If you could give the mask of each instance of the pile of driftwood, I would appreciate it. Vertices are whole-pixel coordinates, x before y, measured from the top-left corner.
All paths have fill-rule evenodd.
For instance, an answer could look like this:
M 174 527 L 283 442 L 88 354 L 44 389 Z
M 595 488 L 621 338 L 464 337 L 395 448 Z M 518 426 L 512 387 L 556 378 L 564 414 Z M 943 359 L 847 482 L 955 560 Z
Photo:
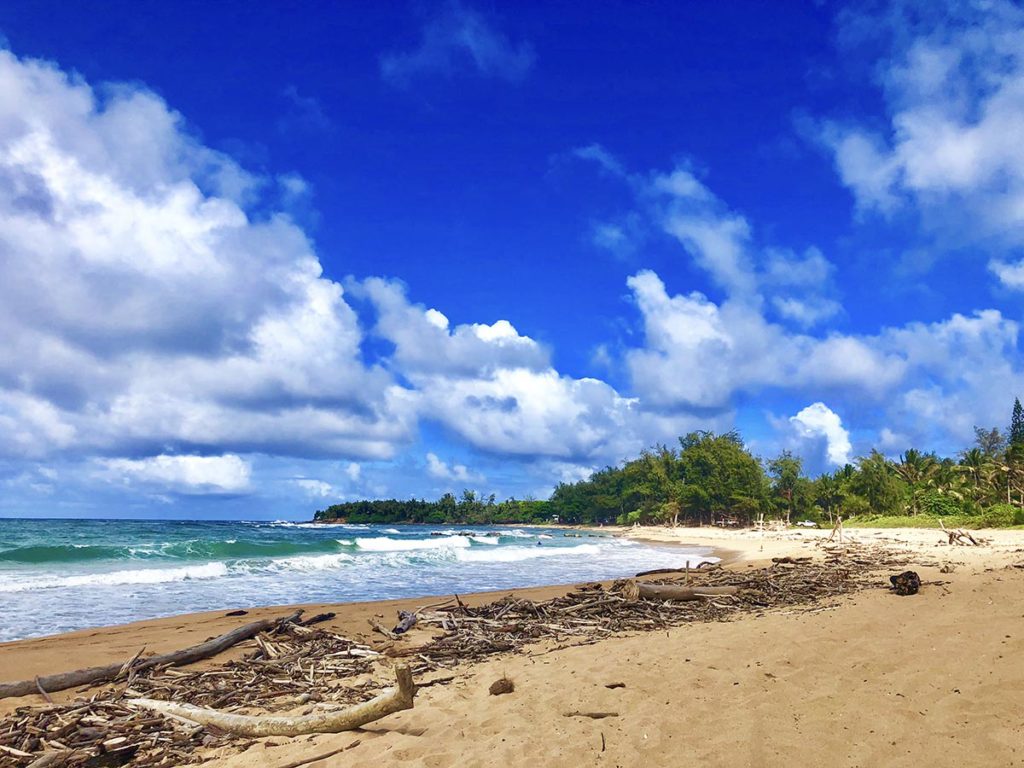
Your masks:
M 66 767 L 133 766 L 176 766 L 200 761 L 199 748 L 227 745 L 244 750 L 268 718 L 255 717 L 234 725 L 201 724 L 187 713 L 172 710 L 196 705 L 235 718 L 240 710 L 301 710 L 297 717 L 310 716 L 322 719 L 311 725 L 311 731 L 341 730 L 338 720 L 354 712 L 363 717 L 370 706 L 368 722 L 383 715 L 374 709 L 386 684 L 373 675 L 378 652 L 332 632 L 308 625 L 334 616 L 324 614 L 302 624 L 297 613 L 282 619 L 253 622 L 187 651 L 185 664 L 233 646 L 244 650 L 243 657 L 187 670 L 178 668 L 185 651 L 142 659 L 136 657 L 124 663 L 0 686 L 0 696 L 42 692 L 51 693 L 85 683 L 90 696 L 65 704 L 21 708 L 0 722 L 0 766 Z M 404 705 L 390 711 L 411 707 L 412 684 L 408 668 Z
M 971 532 L 961 528 L 951 529 L 947 529 L 941 519 L 939 521 L 941 530 L 948 538 L 947 545 L 974 546 L 980 546 L 982 542 L 977 539 Z
M 543 639 L 572 644 L 592 643 L 615 633 L 657 630 L 690 622 L 727 620 L 745 613 L 760 613 L 769 608 L 806 606 L 867 587 L 879 587 L 878 571 L 907 564 L 909 556 L 885 547 L 852 544 L 827 548 L 824 562 L 803 558 L 777 558 L 771 567 L 738 571 L 715 567 L 641 574 L 660 577 L 652 580 L 618 580 L 606 588 L 599 583 L 584 585 L 564 596 L 540 602 L 508 596 L 479 607 L 469 607 L 454 597 L 450 604 L 419 615 L 419 624 L 442 630 L 441 635 L 419 646 L 396 641 L 383 650 L 388 656 L 419 659 L 436 667 L 516 650 Z
M 301 622 L 298 615 L 250 624 L 196 647 L 207 651 L 227 648 L 225 637 L 245 653 L 226 662 L 182 669 L 180 665 L 196 661 L 196 649 L 155 657 L 135 658 L 118 665 L 0 686 L 0 696 L 55 690 L 55 684 L 87 694 L 70 703 L 21 708 L 0 722 L 0 766 L 25 767 L 173 766 L 201 762 L 203 747 L 247 748 L 257 736 L 346 729 L 412 706 L 414 673 L 424 685 L 447 682 L 452 676 L 422 682 L 426 673 L 518 650 L 543 640 L 566 645 L 590 644 L 615 633 L 658 630 L 692 621 L 718 621 L 773 608 L 812 609 L 823 600 L 879 584 L 878 571 L 905 564 L 908 558 L 881 547 L 852 545 L 828 550 L 824 561 L 807 558 L 779 558 L 771 567 L 738 571 L 715 567 L 654 573 L 608 585 L 583 584 L 564 596 L 543 602 L 507 597 L 473 608 L 456 597 L 400 618 L 421 631 L 400 634 L 385 630 L 387 639 L 374 650 L 326 629 Z M 388 689 L 391 673 L 382 674 L 381 664 L 394 664 L 399 685 Z M 267 715 L 266 711 L 287 712 L 287 717 Z

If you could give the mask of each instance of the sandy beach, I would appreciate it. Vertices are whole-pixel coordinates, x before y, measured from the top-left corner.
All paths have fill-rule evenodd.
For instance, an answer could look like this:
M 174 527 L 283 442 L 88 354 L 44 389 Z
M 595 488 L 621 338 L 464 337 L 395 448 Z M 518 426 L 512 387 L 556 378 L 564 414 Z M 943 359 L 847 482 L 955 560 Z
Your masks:
M 847 530 L 846 539 L 911 551 L 911 566 L 926 583 L 919 594 L 901 598 L 880 587 L 826 601 L 810 610 L 773 610 L 724 622 L 694 623 L 662 631 L 616 636 L 591 645 L 562 648 L 543 643 L 453 670 L 453 682 L 421 690 L 414 707 L 347 734 L 263 739 L 241 753 L 225 748 L 208 752 L 206 765 L 275 768 L 348 746 L 342 754 L 310 765 L 376 766 L 398 764 L 418 766 L 532 765 L 537 766 L 676 766 L 697 762 L 714 766 L 838 765 L 847 766 L 959 765 L 1013 766 L 1024 762 L 1024 531 L 982 531 L 982 547 L 948 547 L 938 530 Z M 281 608 L 251 610 L 246 618 L 224 616 L 224 612 L 190 615 L 0 645 L 0 680 L 20 679 L 70 668 L 127 660 L 144 645 L 149 653 L 182 648 L 257 617 L 281 615 Z M 733 569 L 746 569 L 778 557 L 819 556 L 826 532 L 640 528 L 621 531 L 622 535 L 653 541 L 714 546 Z M 326 627 L 368 644 L 379 643 L 367 620 L 391 621 L 397 610 L 421 607 L 429 598 L 379 603 L 304 606 L 310 613 L 329 609 L 339 614 Z M 515 681 L 514 694 L 490 696 L 487 687 L 503 674 Z M 0 701 L 0 715 L 43 700 L 34 696 Z M 516 591 L 517 595 L 541 599 L 565 592 L 565 586 Z M 576 710 L 617 712 L 601 720 L 564 716 Z M 463 598 L 476 604 L 495 599 L 493 593 Z M 55 694 L 57 702 L 82 694 Z

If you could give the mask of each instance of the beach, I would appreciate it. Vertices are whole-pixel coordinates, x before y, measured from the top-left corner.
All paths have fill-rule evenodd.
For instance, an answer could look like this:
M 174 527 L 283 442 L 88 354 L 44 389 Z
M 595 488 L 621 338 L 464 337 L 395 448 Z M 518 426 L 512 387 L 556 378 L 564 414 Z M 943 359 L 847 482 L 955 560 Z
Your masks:
M 611 637 L 592 644 L 565 647 L 546 641 L 449 671 L 453 681 L 421 690 L 414 707 L 349 733 L 259 740 L 240 754 L 226 746 L 208 752 L 206 765 L 275 768 L 348 746 L 341 756 L 309 764 L 450 766 L 463 765 L 607 766 L 708 764 L 713 765 L 1019 765 L 1024 763 L 1024 541 L 1024 531 L 982 531 L 982 547 L 951 547 L 938 530 L 847 530 L 845 539 L 904 550 L 925 584 L 918 595 L 899 597 L 885 589 L 868 589 L 800 609 L 768 609 L 761 614 Z M 285 609 L 253 609 L 244 618 L 209 612 L 0 644 L 0 680 L 14 680 L 76 667 L 127 660 L 144 645 L 149 653 L 182 648 L 255 618 L 281 615 Z M 730 569 L 756 568 L 775 557 L 820 557 L 827 532 L 644 528 L 618 532 L 638 539 L 718 548 Z M 390 624 L 399 610 L 412 610 L 430 602 L 426 597 L 397 601 L 303 606 L 309 614 L 329 610 L 338 614 L 324 627 L 373 646 L 387 641 L 369 627 L 370 618 Z M 540 600 L 567 591 L 565 586 L 515 590 L 515 595 Z M 487 687 L 503 674 L 515 681 L 514 693 L 491 697 Z M 21 705 L 43 703 L 41 695 L 0 701 L 4 715 Z M 575 711 L 616 713 L 601 719 L 565 716 Z M 492 593 L 461 598 L 471 605 L 496 599 Z M 57 703 L 82 694 L 54 694 Z M 242 653 L 237 648 L 204 665 Z

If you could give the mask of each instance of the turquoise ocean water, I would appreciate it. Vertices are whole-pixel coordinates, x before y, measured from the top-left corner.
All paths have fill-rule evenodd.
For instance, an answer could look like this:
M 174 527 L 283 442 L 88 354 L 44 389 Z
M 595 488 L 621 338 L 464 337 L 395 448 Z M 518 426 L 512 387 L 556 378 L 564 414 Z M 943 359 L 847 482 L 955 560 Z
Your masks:
M 567 531 L 545 528 L 328 525 L 286 522 L 143 521 L 120 520 L 0 520 L 0 641 L 195 611 L 294 603 L 370 600 L 511 588 L 627 576 L 643 569 L 692 565 L 709 558 L 709 550 L 654 547 L 606 535 L 566 536 Z

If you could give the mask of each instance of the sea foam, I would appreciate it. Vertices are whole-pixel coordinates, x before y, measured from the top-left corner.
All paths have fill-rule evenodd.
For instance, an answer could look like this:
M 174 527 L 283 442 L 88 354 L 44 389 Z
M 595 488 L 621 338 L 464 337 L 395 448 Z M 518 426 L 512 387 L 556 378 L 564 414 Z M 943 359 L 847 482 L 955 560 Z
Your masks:
M 445 536 L 447 537 L 424 540 L 397 540 L 387 537 L 363 538 L 356 538 L 356 544 L 361 550 L 375 552 L 387 552 L 415 550 L 470 547 L 470 539 L 464 536 Z
M 462 550 L 456 553 L 456 558 L 463 562 L 515 562 L 544 557 L 562 557 L 599 554 L 601 550 L 601 546 L 590 544 L 571 547 L 510 547 L 491 550 Z
M 228 567 L 225 563 L 215 562 L 203 565 L 172 568 L 156 568 L 125 570 L 60 577 L 35 578 L 9 581 L 0 583 L 0 592 L 17 592 L 53 588 L 57 588 L 143 584 L 155 584 L 191 580 L 215 579 L 227 575 Z

